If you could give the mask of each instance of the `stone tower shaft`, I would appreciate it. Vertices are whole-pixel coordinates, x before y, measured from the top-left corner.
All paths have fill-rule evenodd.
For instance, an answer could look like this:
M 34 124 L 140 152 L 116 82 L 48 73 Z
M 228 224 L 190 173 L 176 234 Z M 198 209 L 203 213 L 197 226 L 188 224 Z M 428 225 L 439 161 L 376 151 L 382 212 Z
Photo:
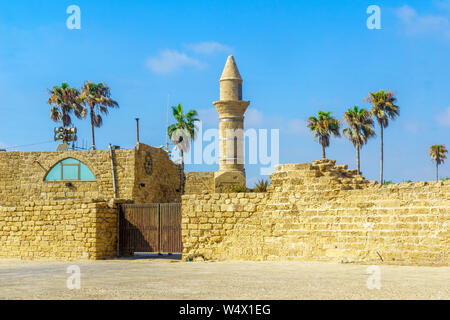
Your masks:
M 213 103 L 219 114 L 219 170 L 215 175 L 215 183 L 217 191 L 225 190 L 231 186 L 236 185 L 245 185 L 244 152 L 244 114 L 248 107 L 250 102 L 242 100 L 242 80 L 233 56 L 229 56 L 220 79 L 220 100 Z

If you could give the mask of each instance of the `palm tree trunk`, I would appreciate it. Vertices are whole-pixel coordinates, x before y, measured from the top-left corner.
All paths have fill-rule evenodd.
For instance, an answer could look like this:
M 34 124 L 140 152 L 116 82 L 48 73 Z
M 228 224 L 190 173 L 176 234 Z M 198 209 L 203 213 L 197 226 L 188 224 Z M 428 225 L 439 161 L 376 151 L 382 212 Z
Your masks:
M 356 148 L 357 164 L 357 173 L 360 174 L 361 174 L 360 171 L 360 149 L 358 145 Z
M 436 160 L 436 181 L 439 181 L 439 179 L 438 176 L 439 178 L 438 173 L 438 164 Z
M 94 124 L 93 111 L 92 109 L 90 114 L 91 116 L 91 127 L 92 143 L 92 150 L 96 150 L 95 139 L 94 128 Z
M 64 109 L 63 108 L 62 117 L 63 127 L 68 127 L 69 123 L 67 123 L 66 119 L 67 111 Z
M 325 148 L 323 144 L 322 145 L 322 158 L 325 159 L 326 159 L 326 157 Z
M 383 184 L 383 160 L 384 156 L 383 151 L 383 125 L 380 125 L 381 132 L 380 136 L 381 142 L 381 152 L 380 169 L 380 184 Z

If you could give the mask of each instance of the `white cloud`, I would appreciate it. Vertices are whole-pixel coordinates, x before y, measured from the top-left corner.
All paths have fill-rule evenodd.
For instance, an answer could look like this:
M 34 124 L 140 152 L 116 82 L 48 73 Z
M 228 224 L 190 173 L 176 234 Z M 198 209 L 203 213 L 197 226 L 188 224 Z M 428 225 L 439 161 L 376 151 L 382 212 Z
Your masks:
M 164 74 L 175 72 L 184 67 L 194 67 L 200 69 L 206 67 L 203 63 L 196 59 L 190 57 L 183 53 L 173 50 L 166 49 L 166 50 L 161 51 L 157 57 L 152 57 L 148 58 L 147 63 L 147 67 L 154 72 Z
M 250 108 L 246 111 L 245 116 L 245 122 L 246 126 L 250 127 L 254 127 L 259 126 L 263 123 L 263 113 L 258 110 L 254 108 Z
M 444 112 L 443 112 L 437 116 L 437 120 L 441 125 L 446 126 L 450 126 L 450 107 L 447 107 Z
M 397 17 L 398 17 L 403 25 L 405 31 L 409 36 L 415 35 L 419 35 L 432 34 L 441 35 L 445 37 L 450 39 L 450 22 L 449 17 L 444 14 L 442 15 L 421 15 L 414 9 L 408 5 L 404 5 L 403 7 L 397 9 L 396 12 Z M 439 6 L 443 8 L 448 5 L 445 1 Z
M 213 54 L 217 52 L 232 52 L 231 48 L 227 46 L 217 42 L 201 42 L 199 43 L 193 43 L 184 45 L 185 48 L 199 54 Z
M 416 17 L 417 17 L 417 13 L 414 9 L 407 5 L 405 5 L 402 7 L 397 9 L 396 11 L 396 15 L 404 22 L 409 22 Z

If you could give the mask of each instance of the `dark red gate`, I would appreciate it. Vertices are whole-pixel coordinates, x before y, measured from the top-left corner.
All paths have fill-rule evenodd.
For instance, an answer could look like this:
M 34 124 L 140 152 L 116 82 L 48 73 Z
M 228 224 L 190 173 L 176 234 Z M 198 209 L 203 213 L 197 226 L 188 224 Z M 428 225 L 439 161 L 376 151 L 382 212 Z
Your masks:
M 129 256 L 137 252 L 170 253 L 182 253 L 181 221 L 181 203 L 162 203 L 160 204 L 124 204 L 120 206 L 119 223 L 119 256 Z

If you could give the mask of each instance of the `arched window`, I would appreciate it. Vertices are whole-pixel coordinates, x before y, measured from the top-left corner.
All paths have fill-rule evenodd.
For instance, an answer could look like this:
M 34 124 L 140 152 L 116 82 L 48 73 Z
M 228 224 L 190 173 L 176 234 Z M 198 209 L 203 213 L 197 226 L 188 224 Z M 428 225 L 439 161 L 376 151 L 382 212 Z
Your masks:
M 72 158 L 68 158 L 61 161 L 54 166 L 47 174 L 44 181 L 95 181 L 95 177 L 91 170 L 84 164 L 78 160 Z

